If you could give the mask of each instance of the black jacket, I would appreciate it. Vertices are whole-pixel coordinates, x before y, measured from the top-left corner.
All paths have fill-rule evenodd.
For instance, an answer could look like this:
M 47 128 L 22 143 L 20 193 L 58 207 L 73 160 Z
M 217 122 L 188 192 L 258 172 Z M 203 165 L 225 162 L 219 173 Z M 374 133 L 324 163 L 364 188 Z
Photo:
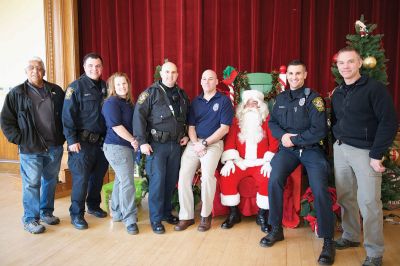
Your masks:
M 184 90 L 176 86 L 179 96 L 179 103 L 180 111 L 177 117 L 173 115 L 171 111 L 168 97 L 161 87 L 158 82 L 153 84 L 143 92 L 142 92 L 137 101 L 133 117 L 133 134 L 137 139 L 140 145 L 150 142 L 149 136 L 152 129 L 154 129 L 158 131 L 169 132 L 172 138 L 174 138 L 185 132 L 187 120 L 187 116 L 189 105 L 189 100 Z
M 363 75 L 356 83 L 355 87 L 346 92 L 343 84 L 336 88 L 332 96 L 332 126 L 334 137 L 349 145 L 359 148 L 370 150 L 369 156 L 374 159 L 382 159 L 382 156 L 392 143 L 396 134 L 397 128 L 397 120 L 393 101 L 386 88 L 383 84 L 373 79 Z
M 1 128 L 8 141 L 18 145 L 21 153 L 34 153 L 43 152 L 48 149 L 43 137 L 39 134 L 36 128 L 32 107 L 32 102 L 27 93 L 28 85 L 26 80 L 23 84 L 21 84 L 14 88 L 7 94 L 1 114 Z M 45 81 L 45 89 L 49 90 L 53 104 L 55 126 L 56 130 L 56 145 L 63 145 L 65 139 L 62 130 L 62 125 L 61 118 L 64 96 L 64 91 L 57 85 Z

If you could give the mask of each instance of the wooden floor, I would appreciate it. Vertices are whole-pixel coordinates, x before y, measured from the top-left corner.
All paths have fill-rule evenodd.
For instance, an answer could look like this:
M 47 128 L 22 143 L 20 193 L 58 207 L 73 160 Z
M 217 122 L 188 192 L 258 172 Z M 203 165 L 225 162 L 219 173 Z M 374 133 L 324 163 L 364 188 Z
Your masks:
M 46 226 L 46 233 L 39 235 L 32 235 L 23 230 L 21 223 L 22 210 L 21 193 L 14 187 L 12 174 L 6 173 L 0 173 L 0 265 L 138 265 L 273 265 L 315 265 L 321 249 L 322 241 L 316 238 L 308 227 L 285 230 L 285 241 L 280 242 L 271 248 L 263 248 L 258 245 L 259 241 L 264 235 L 254 221 L 254 217 L 247 218 L 230 230 L 224 230 L 219 227 L 224 217 L 219 217 L 213 220 L 213 225 L 210 231 L 203 233 L 197 231 L 198 218 L 195 225 L 182 232 L 174 232 L 172 225 L 166 224 L 166 235 L 156 235 L 150 229 L 146 202 L 139 208 L 139 224 L 140 234 L 133 236 L 127 234 L 122 223 L 113 223 L 110 218 L 99 219 L 89 215 L 85 215 L 89 225 L 89 230 L 80 231 L 73 228 L 70 223 L 68 210 L 70 202 L 69 197 L 57 199 L 55 205 L 55 215 L 59 216 L 62 224 L 54 226 Z M 400 265 L 400 225 L 384 224 L 386 251 L 384 259 L 384 266 Z M 335 265 L 360 265 L 366 255 L 362 247 L 337 252 Z

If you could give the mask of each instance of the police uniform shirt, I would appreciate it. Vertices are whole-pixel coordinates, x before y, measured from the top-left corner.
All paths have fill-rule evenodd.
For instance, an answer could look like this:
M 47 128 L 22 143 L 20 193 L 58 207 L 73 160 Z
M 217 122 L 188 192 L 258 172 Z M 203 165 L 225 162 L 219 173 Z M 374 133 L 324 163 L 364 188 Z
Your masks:
M 280 140 L 285 133 L 291 133 L 298 135 L 290 138 L 295 146 L 304 146 L 316 144 L 326 136 L 327 132 L 327 126 L 325 108 L 323 99 L 315 92 L 310 90 L 309 95 L 304 94 L 306 89 L 303 87 L 296 90 L 288 90 L 281 93 L 277 96 L 275 105 L 274 105 L 269 124 L 271 130 L 274 137 Z
M 178 89 L 176 86 L 172 87 L 173 88 L 168 87 L 160 81 L 159 82 L 160 86 L 163 88 L 166 93 L 172 108 L 173 108 L 175 116 L 179 116 L 180 114 L 180 105 L 179 101 L 180 95 L 179 97 Z
M 228 97 L 218 92 L 208 101 L 206 100 L 203 93 L 195 98 L 192 103 L 191 106 L 188 119 L 188 124 L 191 126 L 195 126 L 196 133 L 198 137 L 204 139 L 212 135 L 216 131 L 220 128 L 221 124 L 228 125 L 230 126 L 232 123 L 234 113 L 231 101 Z
M 99 81 L 100 86 L 98 87 L 90 78 L 83 74 L 80 78 L 71 83 L 67 88 L 64 102 L 62 118 L 64 129 L 64 134 L 67 140 L 68 146 L 79 142 L 78 134 L 83 130 L 87 130 L 93 133 L 104 135 L 106 131 L 104 118 L 101 113 L 102 104 L 107 92 L 105 82 L 102 80 Z

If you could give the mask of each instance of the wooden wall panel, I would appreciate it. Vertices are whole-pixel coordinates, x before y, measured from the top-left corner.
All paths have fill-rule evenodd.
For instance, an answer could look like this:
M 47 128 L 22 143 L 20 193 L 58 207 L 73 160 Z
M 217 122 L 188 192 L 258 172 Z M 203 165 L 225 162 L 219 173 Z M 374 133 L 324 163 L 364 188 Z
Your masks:
M 18 151 L 18 146 L 14 144 L 9 143 L 8 141 L 1 130 L 0 131 L 0 161 L 6 160 L 17 161 L 19 160 Z

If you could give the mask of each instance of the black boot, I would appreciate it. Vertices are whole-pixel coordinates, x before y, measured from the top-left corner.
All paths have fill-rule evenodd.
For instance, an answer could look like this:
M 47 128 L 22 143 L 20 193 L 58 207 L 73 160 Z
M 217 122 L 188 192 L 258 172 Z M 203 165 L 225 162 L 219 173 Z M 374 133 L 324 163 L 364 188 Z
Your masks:
M 258 214 L 256 218 L 256 223 L 261 226 L 261 231 L 265 233 L 269 233 L 271 229 L 271 227 L 268 223 L 268 217 L 269 211 L 265 209 L 261 209 L 261 207 L 258 212 Z
M 260 245 L 263 247 L 270 247 L 274 245 L 275 243 L 275 242 L 284 240 L 283 229 L 281 225 L 277 225 L 279 226 L 272 226 L 272 230 L 271 231 L 267 236 L 263 237 L 260 241 Z
M 321 265 L 331 265 L 334 263 L 335 253 L 336 248 L 335 247 L 335 242 L 330 238 L 324 238 L 324 242 L 322 250 L 318 260 L 318 263 Z
M 221 228 L 225 229 L 229 229 L 233 227 L 234 225 L 235 224 L 241 222 L 241 217 L 240 212 L 237 206 L 231 206 L 230 209 L 230 213 L 226 220 L 225 220 L 221 226 Z

